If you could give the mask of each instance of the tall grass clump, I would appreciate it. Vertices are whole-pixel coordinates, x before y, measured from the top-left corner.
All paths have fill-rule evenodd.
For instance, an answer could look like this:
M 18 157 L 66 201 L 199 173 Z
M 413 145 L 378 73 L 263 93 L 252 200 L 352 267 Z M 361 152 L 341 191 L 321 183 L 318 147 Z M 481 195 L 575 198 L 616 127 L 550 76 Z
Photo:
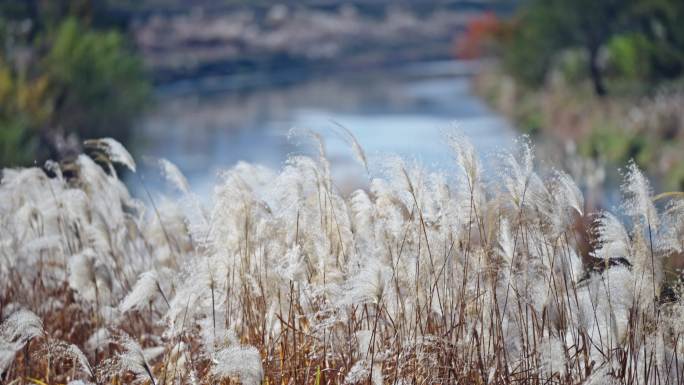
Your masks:
M 50 161 L 43 168 L 3 169 L 0 192 L 0 370 L 3 383 L 45 383 L 248 384 L 684 384 L 684 304 L 679 272 L 669 271 L 667 260 L 680 256 L 684 248 L 684 202 L 676 193 L 655 198 L 648 181 L 632 162 L 624 169 L 623 202 L 614 212 L 586 213 L 582 193 L 568 174 L 555 170 L 537 173 L 532 146 L 523 139 L 517 150 L 497 156 L 496 168 L 484 168 L 470 142 L 459 136 L 448 137 L 455 159 L 447 176 L 395 158 L 382 165 L 383 172 L 369 177 L 368 186 L 343 197 L 333 182 L 321 140 L 313 135 L 319 146 L 319 157 L 292 156 L 279 171 L 241 162 L 221 174 L 209 206 L 193 195 L 179 169 L 164 159 L 156 162 L 177 192 L 174 198 L 158 198 L 148 206 L 130 195 L 117 176 L 117 166 L 136 170 L 135 161 L 118 142 L 108 139 L 86 142 L 88 153 L 62 165 Z M 364 168 L 367 158 L 351 133 L 343 131 Z M 591 234 L 589 249 L 580 234 Z

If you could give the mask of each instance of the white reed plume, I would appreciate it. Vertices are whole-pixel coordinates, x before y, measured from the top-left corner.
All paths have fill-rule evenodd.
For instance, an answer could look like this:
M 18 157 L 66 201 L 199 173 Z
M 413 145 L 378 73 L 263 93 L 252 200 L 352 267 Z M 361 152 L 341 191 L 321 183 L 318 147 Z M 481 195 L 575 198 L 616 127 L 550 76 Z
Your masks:
M 514 204 L 519 207 L 538 203 L 539 196 L 539 192 L 543 187 L 538 177 L 534 172 L 534 161 L 533 148 L 528 138 L 524 137 L 518 141 L 518 148 L 517 153 L 506 152 L 502 157 L 501 175 L 504 185 Z
M 283 279 L 298 282 L 305 280 L 306 276 L 306 264 L 301 253 L 301 246 L 296 245 L 288 250 L 285 254 L 280 265 L 276 267 L 276 271 L 280 274 Z
M 74 368 L 78 368 L 87 375 L 89 379 L 95 379 L 95 374 L 88 359 L 85 355 L 76 345 L 68 343 L 64 341 L 58 340 L 48 337 L 44 348 L 47 350 L 47 354 L 51 360 L 61 360 L 66 359 L 70 360 Z
M 577 292 L 579 308 L 575 310 L 582 329 L 587 330 L 589 339 L 599 348 L 591 352 L 597 356 L 601 354 L 600 349 L 613 348 L 625 342 L 629 328 L 629 314 L 635 303 L 634 290 L 635 284 L 635 277 L 627 267 L 618 266 L 607 269 L 603 274 L 595 273 L 590 276 L 587 281 L 582 283 Z M 651 300 L 653 295 L 649 293 Z M 643 296 L 648 300 L 648 296 Z
M 661 229 L 655 245 L 657 249 L 665 254 L 680 253 L 684 251 L 684 197 L 680 197 L 679 199 L 675 199 L 667 204 L 666 208 L 661 217 Z
M 346 293 L 342 301 L 345 304 L 359 304 L 368 303 L 380 305 L 389 296 L 393 294 L 391 284 L 392 272 L 390 268 L 377 259 L 373 258 L 367 261 L 361 269 L 348 280 Z
M 190 193 L 190 187 L 188 182 L 186 178 L 180 170 L 175 164 L 164 158 L 158 159 L 158 164 L 165 179 L 181 192 L 185 194 Z
M 563 342 L 554 337 L 546 337 L 541 340 L 538 350 L 542 368 L 543 378 L 550 379 L 557 375 L 558 375 L 562 378 L 567 373 L 567 366 L 565 349 Z
M 617 258 L 621 257 L 630 260 L 632 256 L 631 245 L 631 241 L 628 234 L 621 221 L 614 215 L 608 212 L 604 212 L 595 220 L 595 231 L 597 236 L 598 244 L 594 252 L 595 256 L 603 259 L 612 258 Z
M 318 152 L 320 167 L 322 171 L 322 182 L 328 191 L 332 191 L 332 183 L 331 166 L 326 154 L 325 143 L 322 137 L 319 133 L 306 129 L 300 129 L 292 128 L 289 132 L 288 136 L 292 137 L 301 135 L 307 137 L 313 141 Z
M 571 176 L 564 172 L 556 170 L 553 181 L 556 183 L 557 187 L 555 191 L 555 197 L 563 202 L 565 206 L 561 208 L 569 207 L 574 210 L 582 216 L 584 212 L 584 198 L 581 191 Z M 562 211 L 557 214 L 562 216 Z
M 243 385 L 260 385 L 264 375 L 261 359 L 259 352 L 256 348 L 249 346 L 242 346 L 236 345 L 215 352 L 212 358 L 213 363 L 212 368 L 212 373 L 220 378 L 233 377 L 238 377 Z
M 511 266 L 513 262 L 515 255 L 515 241 L 510 229 L 510 226 L 507 219 L 502 219 L 500 224 L 499 237 L 499 244 L 501 255 L 508 265 Z
M 98 329 L 89 336 L 84 346 L 87 352 L 92 354 L 98 349 L 109 343 L 111 339 L 111 334 L 109 330 L 105 328 Z
M 167 304 L 168 306 L 168 301 L 160 285 L 158 275 L 156 271 L 151 270 L 141 274 L 140 277 L 131 291 L 122 301 L 119 305 L 119 310 L 123 313 L 133 309 L 138 309 L 147 304 L 155 294 L 160 294 Z
M 87 300 L 93 302 L 98 302 L 107 301 L 111 292 L 112 284 L 112 280 L 110 271 L 98 262 L 93 251 L 88 249 L 80 253 L 72 256 L 69 260 L 69 285 Z
M 89 376 L 90 378 L 94 378 L 95 375 L 88 359 L 82 351 L 77 346 L 73 344 L 69 344 L 67 349 L 69 353 L 74 359 Z
M 156 381 L 151 368 L 145 355 L 144 351 L 138 343 L 129 336 L 124 334 L 118 341 L 124 350 L 118 355 L 122 371 L 129 371 L 133 373 L 138 381 L 146 377 L 150 379 L 153 385 L 156 385 Z
M 346 127 L 339 123 L 332 121 L 338 129 L 337 132 L 343 140 L 349 144 L 354 154 L 357 161 L 363 166 L 365 171 L 368 173 L 368 161 L 365 153 L 363 148 L 357 140 L 353 133 Z
M 33 312 L 23 309 L 19 309 L 8 316 L 0 325 L 0 373 L 3 373 L 12 362 L 16 353 L 31 339 L 40 336 L 44 333 L 42 321 Z
M 456 158 L 456 163 L 466 177 L 467 179 L 469 189 L 475 189 L 479 188 L 481 167 L 480 162 L 472 144 L 466 137 L 460 134 L 455 134 L 453 133 L 448 136 L 449 144 Z
M 344 382 L 345 385 L 362 384 L 367 382 L 370 374 L 370 370 L 368 362 L 364 360 L 359 360 L 354 364 L 345 377 Z M 372 385 L 382 385 L 383 383 L 382 371 L 380 365 L 374 365 L 373 370 L 371 381 Z
M 652 199 L 652 190 L 649 182 L 633 160 L 629 162 L 626 168 L 624 177 L 625 179 L 621 187 L 625 197 L 623 204 L 626 213 L 647 227 L 651 228 L 651 231 L 655 231 L 658 226 L 658 214 Z
M 136 165 L 134 159 L 121 143 L 112 138 L 103 138 L 99 139 L 86 140 L 84 143 L 85 146 L 100 150 L 108 157 L 111 162 L 122 164 L 134 172 L 136 171 Z

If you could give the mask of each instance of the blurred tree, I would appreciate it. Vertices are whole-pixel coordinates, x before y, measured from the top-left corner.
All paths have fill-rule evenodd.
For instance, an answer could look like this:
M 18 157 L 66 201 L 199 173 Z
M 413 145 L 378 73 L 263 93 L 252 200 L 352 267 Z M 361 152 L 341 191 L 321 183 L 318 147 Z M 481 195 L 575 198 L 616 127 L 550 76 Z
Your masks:
M 48 90 L 48 84 L 46 76 L 40 76 L 30 80 L 13 72 L 9 66 L 0 61 L 0 149 L 0 164 L 25 164 L 31 162 L 37 150 L 37 139 L 41 128 L 47 121 L 51 115 L 52 107 Z
M 516 19 L 501 33 L 500 38 L 504 43 L 503 62 L 510 72 L 525 83 L 532 85 L 540 85 L 560 52 L 570 49 L 580 48 L 585 52 L 587 72 L 596 94 L 603 95 L 607 92 L 601 52 L 606 48 L 621 75 L 637 78 L 647 78 L 651 80 L 666 79 L 680 76 L 684 71 L 684 20 L 684 0 L 529 0 L 522 5 Z
M 657 80 L 677 77 L 684 73 L 684 22 L 684 1 L 678 0 L 639 0 L 634 3 L 630 10 L 630 18 L 634 26 L 634 31 L 638 33 L 647 41 L 642 46 L 641 54 L 650 62 L 650 76 Z
M 552 64 L 553 59 L 560 51 L 573 47 L 582 47 L 587 55 L 588 72 L 596 93 L 601 96 L 607 92 L 599 61 L 599 51 L 610 39 L 615 34 L 624 28 L 625 13 L 633 0 L 531 0 L 523 5 L 519 18 L 508 36 L 509 44 L 505 52 L 507 56 L 505 61 L 513 73 L 529 83 L 540 83 Z
M 621 78 L 628 80 L 646 80 L 652 73 L 649 55 L 644 54 L 648 49 L 650 43 L 643 35 L 635 33 L 625 34 L 616 35 L 608 42 L 607 47 L 609 55 L 609 69 Z
M 75 18 L 67 18 L 58 28 L 43 63 L 45 73 L 50 79 L 51 92 L 55 95 L 54 111 L 52 125 L 67 128 L 76 132 L 81 138 L 92 137 L 112 136 L 125 139 L 127 129 L 141 110 L 149 90 L 139 60 L 125 50 L 121 35 L 115 31 L 103 32 L 89 30 Z
M 6 0 L 0 3 L 0 158 L 0 165 L 19 165 L 60 155 L 59 145 L 64 137 L 74 135 L 82 139 L 110 135 L 124 142 L 135 118 L 143 109 L 149 93 L 149 84 L 140 61 L 126 45 L 125 36 L 118 30 L 109 27 L 111 20 L 106 16 L 105 1 L 83 0 Z

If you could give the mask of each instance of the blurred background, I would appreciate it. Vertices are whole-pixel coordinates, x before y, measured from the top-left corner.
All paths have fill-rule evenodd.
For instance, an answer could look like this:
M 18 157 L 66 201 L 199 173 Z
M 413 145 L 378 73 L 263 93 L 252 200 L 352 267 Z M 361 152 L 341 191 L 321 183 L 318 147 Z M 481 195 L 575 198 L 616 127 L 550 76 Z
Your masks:
M 619 184 L 616 168 L 632 158 L 654 179 L 659 189 L 684 190 L 684 2 L 677 0 L 306 0 L 300 1 L 194 0 L 1 0 L 0 15 L 0 167 L 39 165 L 49 158 L 67 161 L 81 151 L 82 139 L 110 136 L 122 142 L 138 159 L 165 157 L 180 167 L 197 193 L 208 195 L 218 172 L 242 160 L 279 168 L 290 153 L 312 153 L 312 146 L 301 136 L 288 135 L 292 128 L 319 132 L 324 137 L 337 184 L 346 190 L 357 186 L 364 170 L 355 163 L 340 126 L 353 132 L 372 159 L 395 153 L 416 159 L 430 167 L 448 168 L 450 156 L 442 135 L 453 128 L 467 135 L 482 154 L 493 154 L 512 145 L 521 132 L 532 136 L 544 161 L 567 168 L 590 192 L 590 204 L 600 206 Z

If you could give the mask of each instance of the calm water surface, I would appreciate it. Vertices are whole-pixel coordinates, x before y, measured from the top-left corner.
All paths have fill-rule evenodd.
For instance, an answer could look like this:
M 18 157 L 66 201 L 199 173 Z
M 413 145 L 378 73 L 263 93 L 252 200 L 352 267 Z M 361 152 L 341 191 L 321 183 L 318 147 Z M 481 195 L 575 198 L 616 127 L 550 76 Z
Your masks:
M 293 128 L 313 130 L 321 134 L 325 141 L 336 184 L 346 190 L 361 185 L 363 170 L 354 160 L 351 149 L 334 131 L 337 123 L 352 131 L 366 151 L 371 164 L 384 156 L 395 154 L 418 161 L 431 168 L 449 168 L 452 157 L 443 135 L 455 128 L 467 136 L 481 154 L 489 154 L 511 146 L 516 133 L 508 123 L 488 109 L 484 102 L 470 93 L 469 78 L 447 64 L 433 64 L 392 71 L 339 75 L 283 85 L 265 85 L 247 90 L 234 90 L 222 92 L 209 92 L 200 84 L 184 88 L 182 93 L 161 91 L 156 107 L 141 123 L 134 141 L 136 156 L 164 157 L 177 164 L 187 177 L 194 191 L 205 197 L 209 197 L 219 171 L 229 168 L 241 160 L 280 169 L 290 154 L 315 154 L 311 143 L 303 138 L 290 138 L 287 133 Z

